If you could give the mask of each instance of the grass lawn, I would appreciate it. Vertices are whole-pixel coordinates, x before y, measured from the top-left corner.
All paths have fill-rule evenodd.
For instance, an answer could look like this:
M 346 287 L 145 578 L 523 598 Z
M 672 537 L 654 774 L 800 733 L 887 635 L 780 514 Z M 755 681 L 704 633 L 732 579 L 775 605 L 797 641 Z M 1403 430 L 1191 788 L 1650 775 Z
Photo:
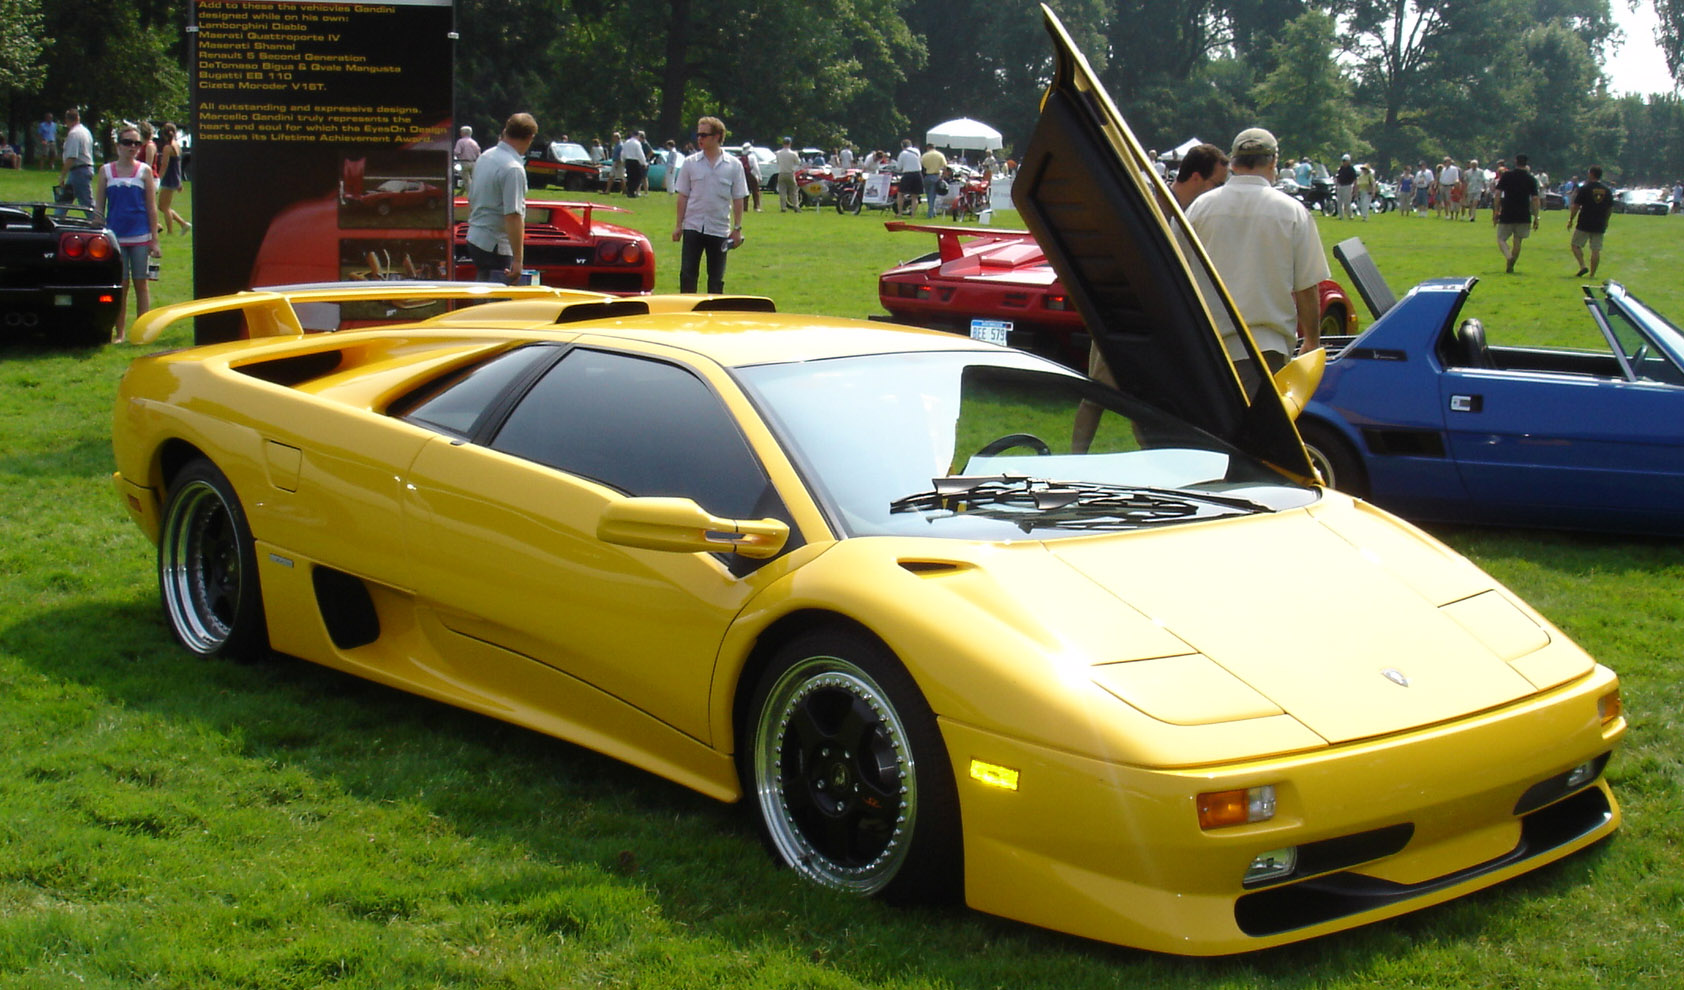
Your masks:
M 1652 540 L 1466 529 L 1434 531 L 1504 581 L 1622 675 L 1631 734 L 1608 771 L 1627 813 L 1624 830 L 1598 847 L 1496 889 L 1369 928 L 1251 956 L 1202 961 L 1160 956 L 1070 938 L 962 910 L 898 910 L 815 890 L 772 866 L 744 813 L 570 745 L 295 661 L 240 666 L 194 659 L 173 645 L 159 612 L 152 549 L 128 522 L 110 487 L 109 403 L 133 348 L 64 351 L 5 344 L 0 353 L 0 801 L 0 987 L 397 987 L 1112 988 L 1675 988 L 1684 984 L 1684 678 L 1684 544 Z M 1320 220 L 1325 244 L 1360 233 L 1396 292 L 1432 275 L 1480 275 L 1474 305 L 1495 341 L 1590 342 L 1561 213 L 1549 213 L 1512 276 L 1504 275 L 1489 225 L 1384 216 L 1365 224 Z M 934 246 L 928 235 L 886 233 L 879 215 L 779 214 L 770 196 L 730 260 L 727 290 L 773 296 L 784 311 L 859 317 L 876 312 L 876 274 Z M 1603 271 L 1666 313 L 1684 318 L 1684 218 L 1614 217 Z M 661 292 L 677 288 L 671 200 L 611 200 L 656 241 Z M 189 299 L 191 235 L 167 239 L 159 302 Z M 1299 622 L 1341 605 L 1341 590 L 1302 574 Z M 53 176 L 0 173 L 0 199 L 44 199 Z M 190 342 L 176 329 L 159 346 Z

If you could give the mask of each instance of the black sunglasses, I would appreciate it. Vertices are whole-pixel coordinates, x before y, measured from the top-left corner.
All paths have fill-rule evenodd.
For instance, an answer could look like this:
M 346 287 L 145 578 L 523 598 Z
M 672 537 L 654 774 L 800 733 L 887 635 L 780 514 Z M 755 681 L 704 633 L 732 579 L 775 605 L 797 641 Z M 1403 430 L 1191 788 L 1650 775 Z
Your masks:
M 135 147 L 142 146 L 145 142 L 140 139 L 119 139 L 118 144 L 125 147 Z
M 702 131 L 698 131 L 694 136 L 698 139 L 705 137 L 719 137 L 721 136 L 720 132 Z

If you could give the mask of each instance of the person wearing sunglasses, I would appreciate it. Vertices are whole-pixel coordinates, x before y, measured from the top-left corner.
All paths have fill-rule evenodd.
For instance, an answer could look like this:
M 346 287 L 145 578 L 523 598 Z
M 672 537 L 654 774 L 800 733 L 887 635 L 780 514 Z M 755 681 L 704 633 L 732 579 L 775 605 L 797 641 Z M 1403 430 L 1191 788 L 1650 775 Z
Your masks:
M 124 341 L 128 289 L 133 284 L 137 318 L 150 309 L 149 258 L 162 256 L 157 237 L 157 185 L 152 169 L 138 158 L 145 141 L 136 127 L 126 124 L 118 132 L 118 160 L 104 165 L 98 172 L 94 198 L 105 215 L 107 225 L 117 237 L 125 271 L 123 293 L 120 299 L 114 332 L 116 342 Z
M 701 150 L 687 158 L 676 180 L 676 225 L 671 239 L 681 243 L 680 293 L 696 293 L 701 259 L 706 255 L 708 271 L 707 293 L 723 294 L 726 252 L 742 243 L 742 217 L 749 189 L 742 165 L 732 156 L 723 152 L 726 128 L 718 118 L 709 116 L 698 119 L 695 134 Z

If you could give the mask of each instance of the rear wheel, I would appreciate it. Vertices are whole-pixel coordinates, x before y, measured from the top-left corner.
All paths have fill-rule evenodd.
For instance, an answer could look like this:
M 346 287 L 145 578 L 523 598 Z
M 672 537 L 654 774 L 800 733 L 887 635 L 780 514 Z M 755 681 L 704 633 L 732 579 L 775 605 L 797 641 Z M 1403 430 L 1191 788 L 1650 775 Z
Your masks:
M 1360 456 L 1345 438 L 1330 426 L 1315 420 L 1300 420 L 1298 427 L 1311 461 L 1327 486 L 1358 498 L 1366 498 L 1369 493 L 1369 482 Z
M 1348 317 L 1345 308 L 1341 305 L 1335 304 L 1326 308 L 1322 313 L 1319 324 L 1321 336 L 1324 340 L 1328 337 L 1346 334 L 1346 326 Z
M 228 479 L 207 459 L 193 460 L 178 473 L 171 486 L 161 530 L 158 559 L 159 581 L 166 618 L 176 638 L 188 649 L 200 655 L 250 658 L 267 649 L 268 641 L 261 600 L 254 541 L 242 508 Z
M 910 675 L 880 643 L 851 630 L 825 629 L 805 633 L 781 649 L 761 677 L 747 712 L 741 769 L 745 791 L 754 803 L 766 841 L 783 863 L 822 887 L 905 902 L 950 900 L 960 886 L 962 860 L 957 799 L 951 768 L 934 716 Z

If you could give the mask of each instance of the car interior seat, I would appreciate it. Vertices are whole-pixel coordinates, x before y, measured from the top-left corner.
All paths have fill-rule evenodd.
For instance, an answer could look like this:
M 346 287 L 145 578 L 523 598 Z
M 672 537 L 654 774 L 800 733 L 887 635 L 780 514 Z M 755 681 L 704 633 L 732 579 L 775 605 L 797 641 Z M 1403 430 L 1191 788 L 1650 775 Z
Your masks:
M 1482 323 L 1476 318 L 1470 318 L 1463 321 L 1456 329 L 1453 344 L 1450 350 L 1451 363 L 1455 366 L 1487 369 L 1495 367 L 1488 350 Z

